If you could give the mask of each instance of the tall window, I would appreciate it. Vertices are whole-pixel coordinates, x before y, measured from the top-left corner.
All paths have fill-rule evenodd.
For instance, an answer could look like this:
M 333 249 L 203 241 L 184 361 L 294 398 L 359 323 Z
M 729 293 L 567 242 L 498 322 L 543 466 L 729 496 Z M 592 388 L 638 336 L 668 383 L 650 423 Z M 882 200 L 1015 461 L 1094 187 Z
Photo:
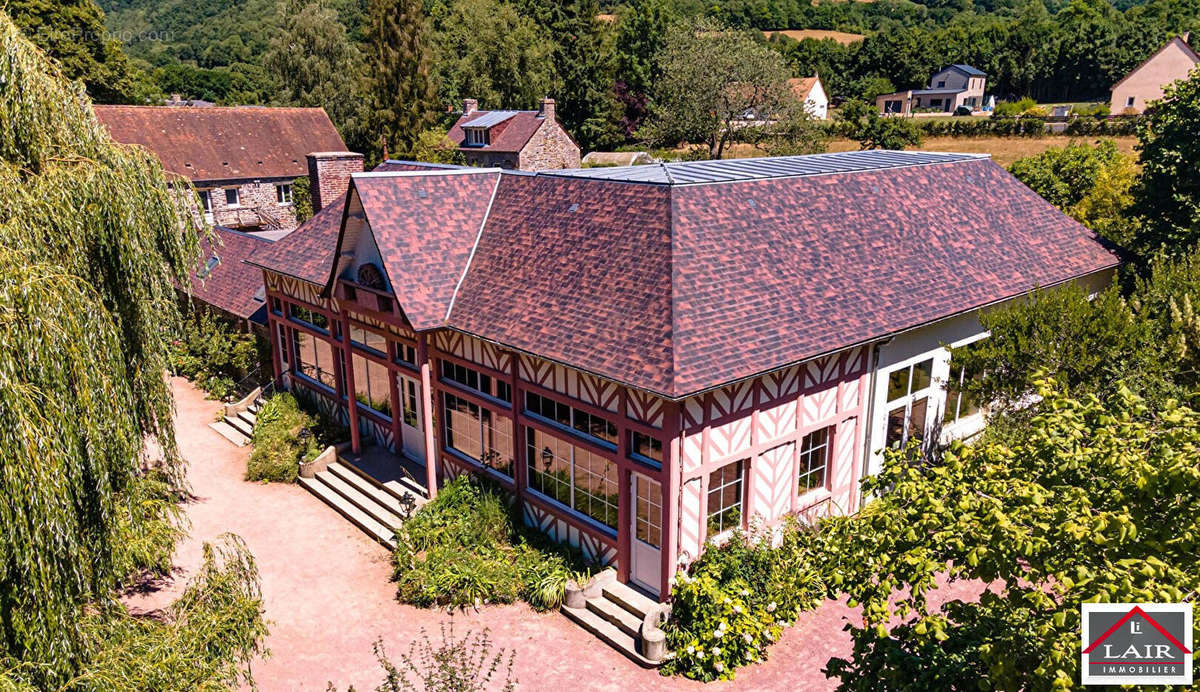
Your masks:
M 579 434 L 615 448 L 617 443 L 617 430 L 615 424 L 602 417 L 540 395 L 526 391 L 526 411 L 543 419 L 569 429 Z
M 411 427 L 417 427 L 418 417 L 418 404 L 417 389 L 415 381 L 407 377 L 401 377 L 402 384 L 400 395 L 403 412 L 403 422 Z
M 631 431 L 629 456 L 633 459 L 657 468 L 661 468 L 663 459 L 662 442 L 658 439 L 637 431 Z
M 618 519 L 618 478 L 617 467 L 612 461 L 566 441 L 532 428 L 527 428 L 527 461 L 529 469 L 529 487 L 553 500 L 616 530 Z
M 282 323 L 276 323 L 278 336 L 276 344 L 279 352 L 280 363 L 282 370 L 286 371 L 290 369 L 290 364 L 287 336 L 288 329 Z
M 708 535 L 713 536 L 741 526 L 743 509 L 745 460 L 740 460 L 717 469 L 710 474 L 707 502 L 708 519 Z
M 511 402 L 511 388 L 509 383 L 498 379 L 477 370 L 446 360 L 441 360 L 442 379 L 507 403 Z
M 970 371 L 964 366 L 955 364 L 954 358 L 956 354 L 970 353 L 980 341 L 976 341 L 952 350 L 950 368 L 943 422 L 947 425 L 955 423 L 980 412 L 981 406 L 978 393 L 969 391 L 970 382 L 981 378 L 982 373 Z
M 657 481 L 638 474 L 634 474 L 635 517 L 634 526 L 635 530 L 634 534 L 636 539 L 657 548 L 662 545 L 662 514 L 661 501 L 662 497 L 661 486 Z
M 381 414 L 390 418 L 392 414 L 390 389 L 389 384 L 389 373 L 387 367 L 357 354 L 352 354 L 352 360 L 354 371 L 355 399 L 361 404 Z
M 291 204 L 293 200 L 292 188 L 291 184 L 280 184 L 276 186 L 277 196 L 277 203 L 282 204 Z
M 799 479 L 798 491 L 801 496 L 810 491 L 826 487 L 826 482 L 829 453 L 830 428 L 824 428 L 808 434 L 802 438 L 799 453 Z
M 294 340 L 298 363 L 298 373 L 331 389 L 337 388 L 334 367 L 334 358 L 331 346 L 324 340 L 298 330 L 293 330 Z
M 385 337 L 379 334 L 351 325 L 350 330 L 350 337 L 353 344 L 358 347 L 373 352 L 381 357 L 386 357 L 387 349 L 387 341 Z
M 211 217 L 213 210 L 212 206 L 211 191 L 207 190 L 200 190 L 198 193 L 203 211 L 207 217 Z
M 888 449 L 900 449 L 912 438 L 922 439 L 925 433 L 929 397 L 931 389 L 932 358 L 911 365 L 896 369 L 890 373 L 888 381 L 888 399 L 886 407 L 888 417 L 885 444 Z
M 225 191 L 226 202 L 227 206 L 231 206 L 235 207 L 240 205 L 239 191 L 238 188 L 226 188 Z
M 462 454 L 511 478 L 514 464 L 512 439 L 509 432 L 511 424 L 509 420 L 473 403 L 450 394 L 444 394 L 445 439 L 447 447 Z

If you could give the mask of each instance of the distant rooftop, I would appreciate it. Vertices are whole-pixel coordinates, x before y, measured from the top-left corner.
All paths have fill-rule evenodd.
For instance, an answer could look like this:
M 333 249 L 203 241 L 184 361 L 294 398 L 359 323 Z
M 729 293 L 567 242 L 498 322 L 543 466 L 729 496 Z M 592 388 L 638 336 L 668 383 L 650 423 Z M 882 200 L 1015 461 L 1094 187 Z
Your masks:
M 544 171 L 537 175 L 560 176 L 630 182 L 664 184 L 702 184 L 789 177 L 823 175 L 930 165 L 990 158 L 984 154 L 971 154 L 909 151 L 870 150 L 794 156 L 687 162 L 673 162 L 650 165 Z
M 954 64 L 945 69 L 955 68 L 971 76 L 986 76 L 986 73 L 972 66 L 964 64 Z
M 519 111 L 509 110 L 495 110 L 485 112 L 478 117 L 464 124 L 465 127 L 478 128 L 487 128 L 505 121 L 517 115 Z

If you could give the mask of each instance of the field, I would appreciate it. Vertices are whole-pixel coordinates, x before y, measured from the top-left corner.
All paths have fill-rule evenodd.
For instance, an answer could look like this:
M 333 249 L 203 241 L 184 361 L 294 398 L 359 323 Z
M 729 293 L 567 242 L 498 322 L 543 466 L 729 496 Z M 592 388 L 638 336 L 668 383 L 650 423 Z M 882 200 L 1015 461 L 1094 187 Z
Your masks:
M 819 40 L 831 39 L 845 45 L 863 41 L 865 37 L 863 34 L 849 33 L 839 31 L 811 29 L 807 30 L 768 30 L 762 32 L 767 38 L 776 33 L 784 35 L 798 41 L 807 38 Z

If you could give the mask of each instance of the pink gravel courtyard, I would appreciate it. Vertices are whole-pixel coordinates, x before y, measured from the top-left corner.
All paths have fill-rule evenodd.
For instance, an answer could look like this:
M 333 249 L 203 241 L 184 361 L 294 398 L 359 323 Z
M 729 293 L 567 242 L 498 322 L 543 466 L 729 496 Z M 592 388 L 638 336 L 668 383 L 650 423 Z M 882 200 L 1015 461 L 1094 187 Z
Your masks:
M 515 675 L 522 690 L 731 689 L 762 690 L 831 690 L 836 684 L 820 672 L 829 657 L 849 655 L 852 645 L 843 627 L 858 616 L 842 602 L 829 601 L 788 628 L 766 662 L 740 670 L 734 682 L 703 685 L 640 668 L 557 612 L 538 614 L 523 604 L 484 607 L 481 611 L 455 613 L 411 607 L 395 601 L 388 552 L 298 485 L 272 485 L 246 482 L 242 478 L 251 447 L 237 448 L 208 427 L 219 406 L 182 378 L 171 380 L 176 399 L 178 444 L 189 463 L 191 489 L 196 498 L 185 507 L 191 534 L 178 545 L 175 574 L 159 591 L 126 599 L 132 609 L 160 608 L 176 596 L 201 559 L 201 544 L 229 531 L 241 536 L 256 558 L 262 579 L 271 655 L 253 665 L 254 678 L 262 690 L 324 690 L 330 681 L 339 689 L 372 690 L 382 677 L 371 646 L 381 639 L 394 662 L 425 629 L 436 641 L 441 624 L 453 622 L 457 634 L 488 628 L 497 645 L 515 651 Z M 947 597 L 972 589 L 965 585 L 944 591 Z

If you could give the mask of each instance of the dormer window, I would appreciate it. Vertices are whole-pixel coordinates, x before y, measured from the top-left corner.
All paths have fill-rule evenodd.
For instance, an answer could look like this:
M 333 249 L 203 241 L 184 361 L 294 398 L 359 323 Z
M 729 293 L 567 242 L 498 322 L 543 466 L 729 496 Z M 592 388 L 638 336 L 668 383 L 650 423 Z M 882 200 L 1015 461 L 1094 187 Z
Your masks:
M 484 146 L 488 144 L 488 130 L 481 128 L 463 128 L 466 136 L 465 143 L 468 146 Z

